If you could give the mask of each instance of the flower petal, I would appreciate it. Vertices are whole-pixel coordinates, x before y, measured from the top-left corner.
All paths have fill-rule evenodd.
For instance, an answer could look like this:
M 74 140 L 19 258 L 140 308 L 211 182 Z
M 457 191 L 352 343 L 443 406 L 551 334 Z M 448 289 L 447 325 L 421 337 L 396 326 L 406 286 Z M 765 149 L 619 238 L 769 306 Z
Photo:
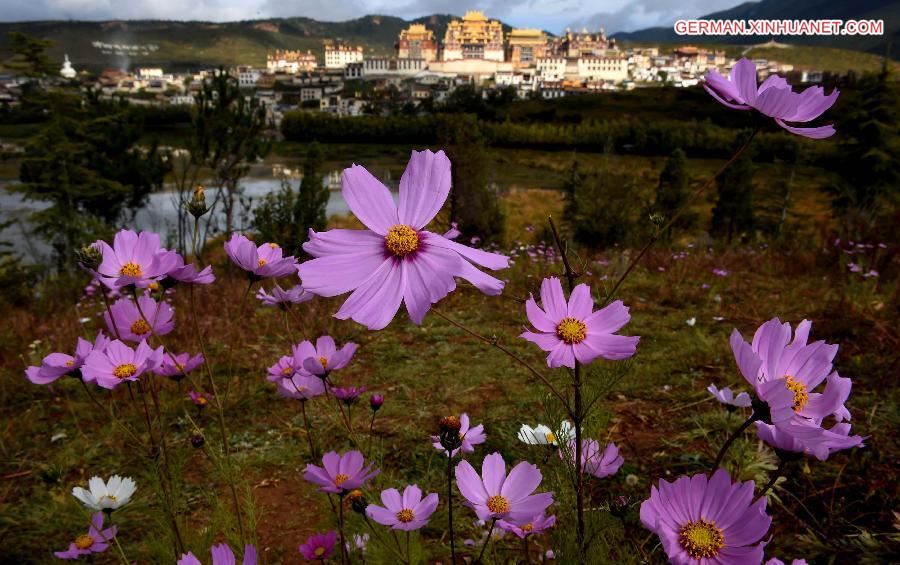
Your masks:
M 413 151 L 400 181 L 399 216 L 399 222 L 418 230 L 423 229 L 437 214 L 446 200 L 451 187 L 451 163 L 443 151 L 433 152 L 426 150 L 421 152 Z
M 342 176 L 342 194 L 350 209 L 359 220 L 367 227 L 378 234 L 385 236 L 391 228 L 398 223 L 397 209 L 389 190 L 368 171 L 363 166 L 355 165 L 344 170 Z

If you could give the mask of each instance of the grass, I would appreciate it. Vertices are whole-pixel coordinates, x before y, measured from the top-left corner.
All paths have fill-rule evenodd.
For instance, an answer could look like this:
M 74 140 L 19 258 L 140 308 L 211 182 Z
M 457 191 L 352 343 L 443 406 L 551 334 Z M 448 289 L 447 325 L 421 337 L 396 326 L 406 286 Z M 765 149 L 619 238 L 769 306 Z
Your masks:
M 681 260 L 662 247 L 651 252 L 619 292 L 634 316 L 624 333 L 642 336 L 638 352 L 617 385 L 605 396 L 588 426 L 589 436 L 617 442 L 626 462 L 616 476 L 593 482 L 589 524 L 598 532 L 591 558 L 597 562 L 663 562 L 663 552 L 638 522 L 638 506 L 659 479 L 708 470 L 718 448 L 743 415 L 726 413 L 704 390 L 711 383 L 746 390 L 728 347 L 728 335 L 735 326 L 746 335 L 773 315 L 794 322 L 813 319 L 813 337 L 841 344 L 836 369 L 855 380 L 850 404 L 855 432 L 870 436 L 865 449 L 839 453 L 823 463 L 807 458 L 771 491 L 772 536 L 766 558 L 850 561 L 865 553 L 874 561 L 888 559 L 899 543 L 891 521 L 897 498 L 897 365 L 897 282 L 861 280 L 826 258 L 816 247 L 678 247 L 689 254 Z M 441 495 L 441 508 L 411 545 L 431 562 L 448 559 L 442 459 L 427 439 L 442 416 L 464 412 L 485 425 L 489 439 L 470 458 L 476 465 L 484 454 L 499 450 L 509 464 L 526 459 L 541 466 L 547 488 L 555 491 L 562 524 L 532 546 L 563 551 L 573 543 L 568 478 L 557 456 L 541 448 L 523 446 L 514 438 L 520 423 L 557 422 L 561 416 L 542 386 L 495 348 L 484 347 L 432 313 L 417 327 L 401 311 L 387 329 L 376 333 L 331 317 L 343 299 L 319 299 L 294 307 L 286 322 L 279 310 L 262 308 L 246 292 L 246 280 L 227 264 L 219 243 L 211 244 L 204 257 L 212 263 L 219 280 L 198 292 L 199 334 L 191 328 L 187 290 L 175 289 L 176 331 L 163 339 L 177 351 L 199 351 L 198 335 L 203 335 L 226 412 L 235 469 L 222 468 L 214 409 L 200 413 L 183 397 L 188 383 L 159 382 L 162 408 L 159 416 L 177 478 L 178 508 L 188 546 L 202 557 L 214 539 L 240 546 L 225 478 L 231 473 L 239 477 L 246 521 L 256 524 L 243 539 L 255 542 L 266 563 L 298 563 L 296 548 L 311 533 L 336 527 L 327 499 L 300 478 L 310 455 L 298 403 L 278 396 L 264 372 L 297 340 L 327 334 L 360 344 L 353 362 L 335 377 L 386 395 L 386 403 L 375 419 L 372 456 L 384 471 L 375 481 L 373 491 L 414 482 Z M 0 333 L 0 450 L 0 534 L 6 541 L 5 560 L 18 563 L 44 563 L 84 531 L 85 512 L 68 492 L 94 475 L 129 474 L 140 485 L 134 502 L 114 515 L 126 555 L 139 562 L 171 562 L 172 547 L 155 483 L 158 476 L 144 452 L 107 419 L 109 405 L 144 439 L 143 409 L 124 388 L 97 396 L 105 410 L 98 409 L 72 379 L 47 388 L 27 383 L 22 370 L 51 351 L 71 349 L 78 335 L 93 336 L 102 326 L 102 305 L 87 297 L 73 310 L 81 291 L 47 287 L 32 308 L 10 310 Z M 536 252 L 517 254 L 502 297 L 486 297 L 465 284 L 436 307 L 443 313 L 499 340 L 536 367 L 544 367 L 544 356 L 517 336 L 526 320 L 520 298 L 536 291 L 543 275 L 562 272 L 560 264 Z M 561 203 L 558 192 L 525 188 L 505 194 L 508 240 L 530 244 L 549 213 L 559 214 Z M 776 464 L 772 451 L 748 433 L 735 444 L 724 463 L 736 478 L 765 484 Z M 319 398 L 310 403 L 314 439 L 322 450 L 347 450 L 352 445 L 333 408 Z M 602 298 L 635 251 L 615 249 L 591 256 L 585 281 Z M 496 168 L 521 168 L 530 162 L 536 174 L 561 174 L 564 158 L 538 152 L 504 152 Z M 470 510 L 456 506 L 457 542 L 482 535 Z M 613 363 L 597 362 L 587 372 L 588 388 L 596 392 L 616 376 Z M 522 551 L 508 536 L 488 549 L 491 563 L 512 562 Z M 357 440 L 365 444 L 371 415 L 365 399 L 352 409 Z M 801 201 L 805 213 L 821 214 L 822 197 L 814 184 L 804 184 Z M 635 158 L 579 155 L 591 163 L 635 169 Z M 371 147 L 358 161 L 399 158 L 400 149 Z M 397 558 L 372 540 L 366 561 L 389 564 Z M 715 162 L 691 162 L 695 180 L 715 167 Z M 203 449 L 194 449 L 188 439 L 197 433 L 194 421 L 207 439 Z M 348 532 L 366 533 L 365 524 L 351 511 Z M 650 179 L 663 160 L 652 166 L 640 161 Z M 724 279 L 710 273 L 716 266 L 731 271 Z M 113 563 L 115 556 L 103 554 L 97 563 Z M 329 146 L 329 156 L 351 149 Z M 563 374 L 552 379 L 565 390 Z

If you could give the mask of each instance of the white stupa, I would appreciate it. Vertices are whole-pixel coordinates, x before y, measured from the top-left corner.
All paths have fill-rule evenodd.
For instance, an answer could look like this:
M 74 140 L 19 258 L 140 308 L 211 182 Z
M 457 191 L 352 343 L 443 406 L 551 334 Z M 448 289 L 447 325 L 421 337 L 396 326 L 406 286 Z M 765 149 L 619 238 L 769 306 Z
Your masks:
M 67 54 L 65 56 L 63 65 L 60 71 L 60 75 L 64 78 L 68 79 L 72 79 L 76 77 L 77 73 L 75 69 L 72 66 Z

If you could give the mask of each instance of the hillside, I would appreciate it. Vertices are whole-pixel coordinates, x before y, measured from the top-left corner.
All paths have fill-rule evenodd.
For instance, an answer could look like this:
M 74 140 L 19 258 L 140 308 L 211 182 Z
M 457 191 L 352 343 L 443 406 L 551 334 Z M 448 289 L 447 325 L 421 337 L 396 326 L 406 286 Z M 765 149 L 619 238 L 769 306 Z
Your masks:
M 833 47 L 868 52 L 883 55 L 890 44 L 891 57 L 900 59 L 900 0 L 858 0 L 850 3 L 845 0 L 794 0 L 787 2 L 780 0 L 762 0 L 757 2 L 746 2 L 729 9 L 704 15 L 698 19 L 730 19 L 742 20 L 759 19 L 884 19 L 885 30 L 883 36 L 739 36 L 698 36 L 688 37 L 678 36 L 671 27 L 656 27 L 630 32 L 620 32 L 613 36 L 624 42 L 659 43 L 713 43 L 749 44 L 764 43 L 774 39 L 779 42 L 805 45 Z
M 113 66 L 135 66 L 162 65 L 173 70 L 223 65 L 250 64 L 264 67 L 266 51 L 273 49 L 310 49 L 323 59 L 322 40 L 341 38 L 352 44 L 362 44 L 369 54 L 389 54 L 400 31 L 411 23 L 424 23 L 441 38 L 452 15 L 433 15 L 409 21 L 397 17 L 372 15 L 343 22 L 322 22 L 307 18 L 287 18 L 219 23 L 192 21 L 188 22 L 143 20 L 127 21 L 51 21 L 0 23 L 0 62 L 9 56 L 5 51 L 8 32 L 18 31 L 54 41 L 50 53 L 53 58 L 61 60 L 66 52 L 78 69 L 98 69 Z M 104 54 L 93 42 L 139 46 L 134 55 L 128 57 Z

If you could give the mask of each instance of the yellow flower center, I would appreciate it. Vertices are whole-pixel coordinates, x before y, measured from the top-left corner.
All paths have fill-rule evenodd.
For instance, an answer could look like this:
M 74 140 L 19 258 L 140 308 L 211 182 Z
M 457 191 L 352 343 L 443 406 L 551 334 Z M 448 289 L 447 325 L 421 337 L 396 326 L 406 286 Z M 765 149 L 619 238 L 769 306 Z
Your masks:
M 585 339 L 586 335 L 586 325 L 579 320 L 570 317 L 566 317 L 559 322 L 556 329 L 557 336 L 565 342 L 569 344 L 574 344 L 579 343 Z
M 268 245 L 271 249 L 275 249 L 279 247 L 280 246 L 276 243 L 268 243 Z
M 128 363 L 117 366 L 113 371 L 114 376 L 120 379 L 124 379 L 132 376 L 137 372 L 137 368 L 134 364 Z
M 715 526 L 714 522 L 702 519 L 689 522 L 682 527 L 679 533 L 679 543 L 688 554 L 695 559 L 712 558 L 718 555 L 720 549 L 725 546 L 724 536 L 722 530 Z
M 288 366 L 287 366 L 283 368 L 281 372 L 284 375 L 288 375 L 292 373 L 293 371 L 292 367 Z
M 531 532 L 533 529 L 533 523 L 528 523 L 521 527 L 522 532 Z
M 87 535 L 82 535 L 77 538 L 74 543 L 77 549 L 86 549 L 90 548 L 93 544 L 94 540 L 91 536 Z
M 419 243 L 419 237 L 415 230 L 408 226 L 400 224 L 396 224 L 390 229 L 385 237 L 386 245 L 389 252 L 398 257 L 403 257 L 417 250 Z
M 117 497 L 114 495 L 109 494 L 102 496 L 99 501 L 103 501 L 105 499 L 106 499 L 113 503 L 117 502 Z
M 74 361 L 70 360 L 65 362 L 65 365 L 70 367 L 73 366 L 74 366 Z
M 132 262 L 128 262 L 121 266 L 120 275 L 124 276 L 133 277 L 138 277 L 142 276 L 142 269 L 140 265 L 136 263 Z
M 327 369 L 328 361 L 328 359 L 326 357 L 322 356 L 318 358 L 318 360 L 321 364 L 323 368 Z
M 339 474 L 335 476 L 334 481 L 335 486 L 339 487 L 350 478 L 348 475 L 344 474 Z
M 314 551 L 314 554 L 318 557 L 322 556 L 325 552 L 325 548 L 320 546 L 321 547 L 317 547 Z
M 500 495 L 494 495 L 488 499 L 486 504 L 488 508 L 492 513 L 499 514 L 508 512 L 510 507 L 508 500 L 504 496 Z
M 131 329 L 132 333 L 137 335 L 141 335 L 149 333 L 151 329 L 149 325 L 142 319 L 138 319 L 132 324 Z
M 158 282 L 154 281 L 148 285 L 148 289 L 152 291 L 156 291 L 159 290 L 160 286 Z
M 545 434 L 546 440 L 550 443 L 554 443 L 558 440 L 557 439 L 554 433 L 550 432 L 549 432 Z
M 785 379 L 787 388 L 794 393 L 794 401 L 793 408 L 795 412 L 801 412 L 809 401 L 809 396 L 806 385 L 790 376 L 786 376 Z
M 414 515 L 412 510 L 404 508 L 396 514 L 396 518 L 403 523 L 408 523 L 414 520 Z
M 259 260 L 258 258 L 258 266 L 261 267 L 267 264 L 267 261 L 264 259 L 260 258 Z
M 208 401 L 207 400 L 205 397 L 201 396 L 197 398 L 197 404 L 200 405 L 206 405 Z

